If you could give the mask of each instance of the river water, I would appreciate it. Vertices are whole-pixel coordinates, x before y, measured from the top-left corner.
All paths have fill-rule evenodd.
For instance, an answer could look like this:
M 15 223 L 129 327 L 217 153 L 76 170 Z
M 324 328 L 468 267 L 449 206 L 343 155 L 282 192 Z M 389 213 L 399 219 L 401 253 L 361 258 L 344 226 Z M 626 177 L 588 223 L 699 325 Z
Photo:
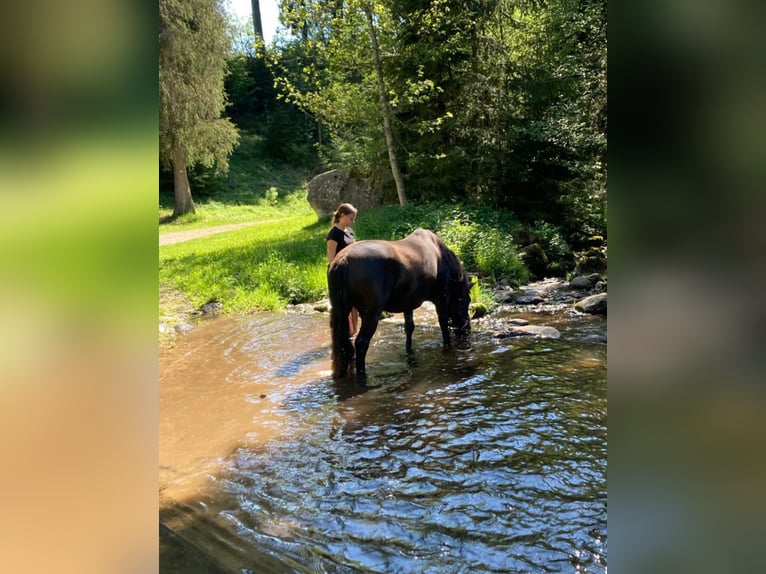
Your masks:
M 427 308 L 415 311 L 414 357 L 406 357 L 401 319 L 383 321 L 369 349 L 367 386 L 334 382 L 330 375 L 330 336 L 327 314 L 269 313 L 205 321 L 160 355 L 160 515 L 162 572 L 310 572 L 347 573 L 607 572 L 607 499 L 606 466 L 607 434 L 606 345 L 584 342 L 586 335 L 606 333 L 606 318 L 561 313 L 514 315 L 561 330 L 561 339 L 493 338 L 494 324 L 475 322 L 470 351 L 443 351 L 436 319 Z

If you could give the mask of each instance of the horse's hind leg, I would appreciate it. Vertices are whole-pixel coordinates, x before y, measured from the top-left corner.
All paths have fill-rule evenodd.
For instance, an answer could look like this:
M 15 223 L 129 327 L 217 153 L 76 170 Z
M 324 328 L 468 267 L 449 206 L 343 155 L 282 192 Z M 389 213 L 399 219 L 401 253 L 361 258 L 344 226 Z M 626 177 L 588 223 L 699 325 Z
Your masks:
M 356 374 L 362 376 L 366 375 L 366 363 L 365 365 L 366 356 L 372 337 L 377 329 L 380 313 L 375 311 L 374 313 L 364 313 L 362 316 L 361 327 L 355 340 L 356 362 Z
M 413 311 L 404 311 L 404 324 L 406 339 L 406 350 L 407 354 L 412 353 L 412 337 L 414 330 L 414 326 Z

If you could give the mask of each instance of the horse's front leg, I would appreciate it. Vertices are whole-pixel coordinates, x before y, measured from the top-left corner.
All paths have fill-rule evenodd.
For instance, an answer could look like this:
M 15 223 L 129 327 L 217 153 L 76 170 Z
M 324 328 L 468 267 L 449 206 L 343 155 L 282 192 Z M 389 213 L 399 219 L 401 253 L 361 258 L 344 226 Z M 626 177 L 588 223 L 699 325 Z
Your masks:
M 437 305 L 437 314 L 440 327 L 442 333 L 443 343 L 443 347 L 450 347 L 451 343 L 448 312 L 445 305 Z
M 414 330 L 414 326 L 413 311 L 404 311 L 404 324 L 406 339 L 406 350 L 407 354 L 412 353 L 412 337 Z
M 365 362 L 368 349 L 372 338 L 377 329 L 380 315 L 379 311 L 372 313 L 362 313 L 361 327 L 355 340 L 356 360 L 356 372 L 358 376 L 366 376 L 366 366 Z

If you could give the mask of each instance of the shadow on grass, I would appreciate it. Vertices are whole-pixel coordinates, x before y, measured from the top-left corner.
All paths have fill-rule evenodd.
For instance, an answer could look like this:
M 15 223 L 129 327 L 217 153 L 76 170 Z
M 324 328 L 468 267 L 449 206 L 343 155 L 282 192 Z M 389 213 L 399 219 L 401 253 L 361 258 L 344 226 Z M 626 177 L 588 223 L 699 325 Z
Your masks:
M 229 172 L 216 174 L 214 169 L 201 166 L 190 167 L 187 171 L 195 203 L 200 207 L 209 201 L 230 205 L 246 205 L 255 204 L 265 199 L 270 189 L 277 188 L 280 199 L 285 199 L 294 194 L 302 192 L 306 182 L 320 169 L 319 165 L 312 168 L 301 165 L 296 165 L 268 154 L 261 136 L 242 130 L 239 144 L 229 158 Z M 174 204 L 173 174 L 171 170 L 160 169 L 159 184 L 159 205 L 161 209 L 172 209 Z

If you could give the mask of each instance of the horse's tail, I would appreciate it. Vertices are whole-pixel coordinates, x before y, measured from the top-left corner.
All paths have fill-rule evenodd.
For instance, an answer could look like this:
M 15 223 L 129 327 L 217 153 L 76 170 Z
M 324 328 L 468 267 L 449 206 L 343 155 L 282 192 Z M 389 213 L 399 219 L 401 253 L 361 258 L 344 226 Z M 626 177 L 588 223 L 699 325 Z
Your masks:
M 352 307 L 348 285 L 348 264 L 343 264 L 331 266 L 328 270 L 328 287 L 331 306 L 330 317 L 330 325 L 332 333 L 332 353 L 333 377 L 339 378 L 347 375 L 354 357 L 354 348 L 350 341 L 349 314 Z

